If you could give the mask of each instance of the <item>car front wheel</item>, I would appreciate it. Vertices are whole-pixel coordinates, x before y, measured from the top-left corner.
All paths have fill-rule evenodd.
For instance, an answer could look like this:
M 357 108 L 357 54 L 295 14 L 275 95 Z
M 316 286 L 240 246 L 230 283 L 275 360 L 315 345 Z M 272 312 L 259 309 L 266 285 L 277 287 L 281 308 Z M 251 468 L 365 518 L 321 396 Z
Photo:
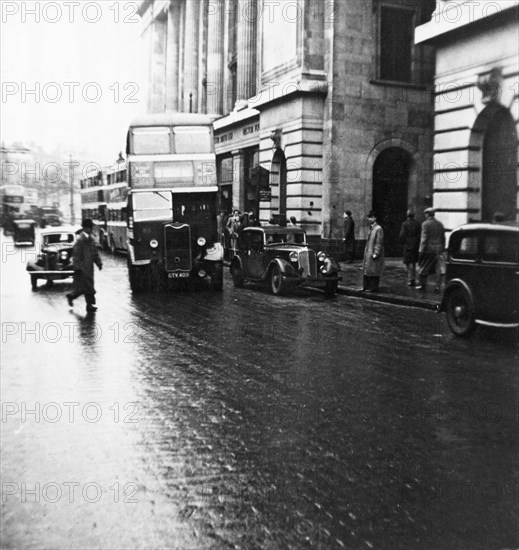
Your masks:
M 471 297 L 465 289 L 457 288 L 449 292 L 446 298 L 445 310 L 449 327 L 456 336 L 466 337 L 471 334 L 475 327 L 475 318 L 474 309 Z
M 270 280 L 272 293 L 275 295 L 280 295 L 284 293 L 287 289 L 287 285 L 284 279 L 281 271 L 278 265 L 274 265 L 271 271 Z
M 231 274 L 234 286 L 237 287 L 242 287 L 244 283 L 243 271 L 241 267 L 238 263 L 233 263 L 231 267 Z

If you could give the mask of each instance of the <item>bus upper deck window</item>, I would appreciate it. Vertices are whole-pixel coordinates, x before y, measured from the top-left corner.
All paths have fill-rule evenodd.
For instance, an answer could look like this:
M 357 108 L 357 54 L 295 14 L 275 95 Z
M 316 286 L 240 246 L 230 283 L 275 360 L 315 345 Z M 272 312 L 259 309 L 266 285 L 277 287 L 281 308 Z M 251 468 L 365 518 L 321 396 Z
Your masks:
M 167 154 L 171 152 L 170 141 L 170 129 L 166 127 L 140 127 L 132 129 L 133 143 L 133 154 Z
M 174 136 L 174 149 L 176 154 L 199 153 L 211 153 L 212 151 L 211 132 L 209 127 L 203 126 L 178 126 L 173 128 Z

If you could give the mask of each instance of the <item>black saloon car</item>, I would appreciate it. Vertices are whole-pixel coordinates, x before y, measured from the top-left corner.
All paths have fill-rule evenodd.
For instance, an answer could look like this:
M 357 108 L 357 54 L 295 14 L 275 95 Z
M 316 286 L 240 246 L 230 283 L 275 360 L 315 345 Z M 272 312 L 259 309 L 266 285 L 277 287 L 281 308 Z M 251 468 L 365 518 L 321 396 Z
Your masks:
M 323 252 L 317 253 L 306 245 L 306 233 L 298 228 L 276 226 L 272 225 L 263 227 L 249 227 L 243 230 L 238 240 L 238 249 L 231 262 L 230 270 L 234 285 L 239 288 L 247 281 L 268 283 L 273 294 L 279 295 L 296 286 L 308 286 L 322 288 L 327 296 L 333 296 L 336 291 L 339 279 L 339 266 L 336 261 Z
M 73 265 L 72 261 L 73 249 L 77 234 L 77 228 L 71 227 L 58 227 L 54 228 L 44 229 L 40 231 L 40 239 L 37 243 L 38 253 L 36 261 L 28 261 L 26 268 L 30 275 L 32 288 L 36 290 L 38 279 L 45 279 L 49 285 L 55 280 L 62 280 L 73 276 Z
M 446 313 L 448 324 L 453 333 L 459 336 L 468 336 L 473 330 L 476 324 L 505 328 L 517 328 L 519 324 L 519 228 L 511 226 L 477 223 L 457 227 L 451 234 L 448 247 L 446 277 L 446 285 L 440 309 Z
M 36 222 L 31 219 L 16 219 L 12 222 L 13 230 L 13 239 L 15 246 L 26 245 L 34 245 L 35 241 L 35 232 Z

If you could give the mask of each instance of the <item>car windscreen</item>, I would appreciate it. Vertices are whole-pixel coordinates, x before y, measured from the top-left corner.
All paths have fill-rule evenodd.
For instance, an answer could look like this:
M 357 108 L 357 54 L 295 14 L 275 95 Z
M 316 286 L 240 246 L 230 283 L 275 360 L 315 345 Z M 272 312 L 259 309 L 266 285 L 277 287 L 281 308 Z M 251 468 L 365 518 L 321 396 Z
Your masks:
M 280 244 L 284 243 L 299 244 L 305 244 L 305 233 L 296 233 L 288 232 L 286 233 L 275 233 L 267 234 L 266 239 L 268 244 Z
M 44 244 L 53 244 L 70 243 L 74 243 L 74 235 L 66 233 L 61 233 L 57 234 L 43 235 L 43 240 Z

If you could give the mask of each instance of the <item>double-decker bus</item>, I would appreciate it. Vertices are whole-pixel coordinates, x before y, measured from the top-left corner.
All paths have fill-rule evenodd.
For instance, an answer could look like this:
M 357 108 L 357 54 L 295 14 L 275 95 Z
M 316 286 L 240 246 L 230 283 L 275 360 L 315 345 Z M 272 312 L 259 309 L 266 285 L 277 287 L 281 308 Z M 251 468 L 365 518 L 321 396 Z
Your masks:
M 104 189 L 104 196 L 106 203 L 106 228 L 105 245 L 114 255 L 116 251 L 127 251 L 127 218 L 126 213 L 128 189 L 127 170 L 125 162 L 117 162 L 114 166 L 106 169 L 106 185 Z
M 105 184 L 105 175 L 102 170 L 92 169 L 85 174 L 85 177 L 80 180 L 81 210 L 82 218 L 92 218 L 94 225 L 93 235 L 101 247 L 107 247 L 106 236 L 106 202 L 104 194 Z
M 23 186 L 19 185 L 4 185 L 0 187 L 1 201 L 1 222 L 5 233 L 12 232 L 12 221 L 17 218 L 23 217 L 25 213 L 25 190 Z
M 130 285 L 133 292 L 145 291 L 151 288 L 166 288 L 177 282 L 194 282 L 209 279 L 214 290 L 221 290 L 223 281 L 223 250 L 217 236 L 217 184 L 212 119 L 206 115 L 179 113 L 162 113 L 142 117 L 132 122 L 127 135 L 128 198 L 127 206 L 128 248 L 128 264 Z

